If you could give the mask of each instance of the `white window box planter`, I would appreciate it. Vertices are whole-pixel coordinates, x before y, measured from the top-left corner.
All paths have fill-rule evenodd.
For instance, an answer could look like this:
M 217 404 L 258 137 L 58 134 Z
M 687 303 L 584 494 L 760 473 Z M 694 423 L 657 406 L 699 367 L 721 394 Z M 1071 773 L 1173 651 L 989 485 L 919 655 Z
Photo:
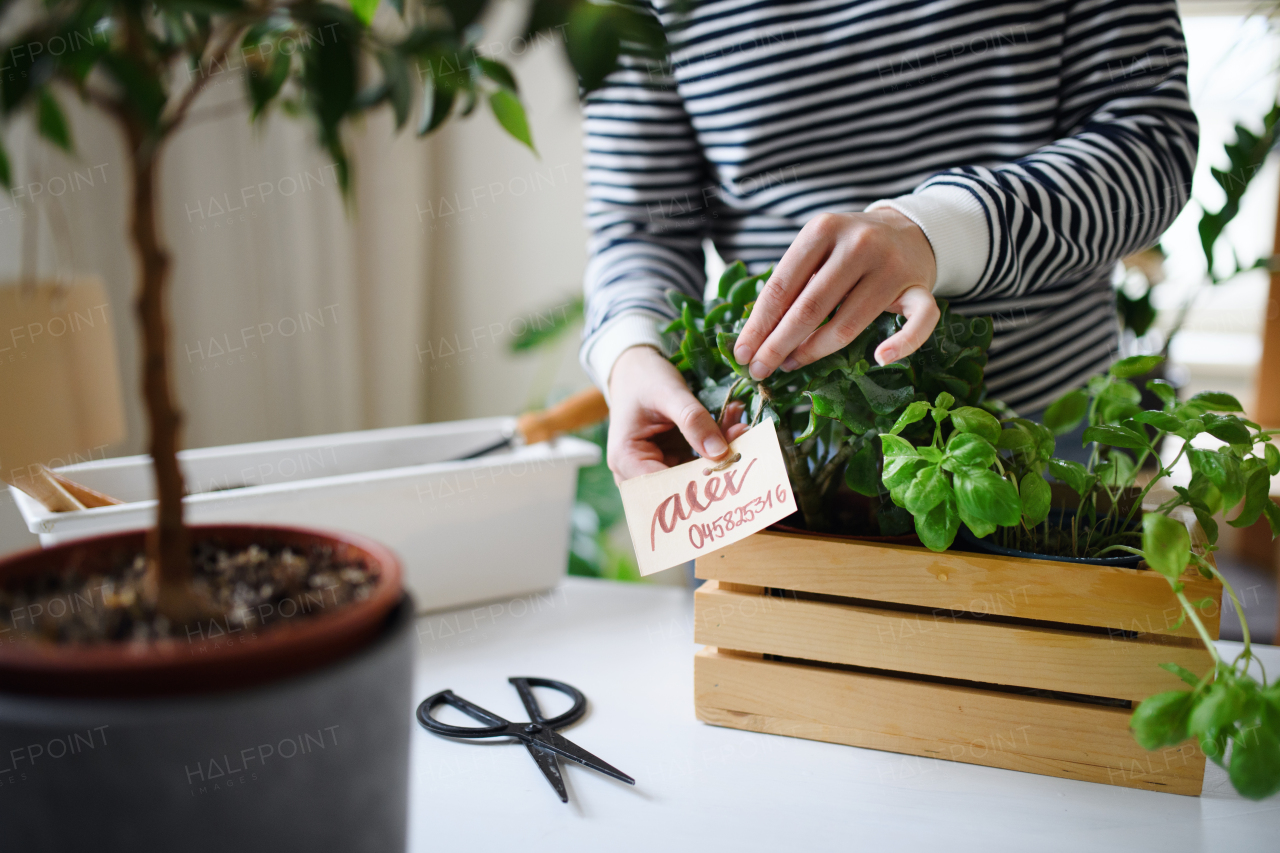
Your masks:
M 470 603 L 520 595 L 554 586 L 566 570 L 571 513 L 579 467 L 599 461 L 597 446 L 573 437 L 498 452 L 473 460 L 449 461 L 494 443 L 514 428 L 513 418 L 490 418 L 189 450 L 179 453 L 187 484 L 186 517 L 190 523 L 245 522 L 304 526 L 361 533 L 394 549 L 404 563 L 406 584 L 422 612 Z M 147 527 L 154 522 L 155 502 L 149 456 L 131 456 L 71 465 L 57 470 L 80 483 L 122 500 L 121 505 L 54 514 L 23 493 L 10 489 L 29 528 L 45 546 L 104 533 Z

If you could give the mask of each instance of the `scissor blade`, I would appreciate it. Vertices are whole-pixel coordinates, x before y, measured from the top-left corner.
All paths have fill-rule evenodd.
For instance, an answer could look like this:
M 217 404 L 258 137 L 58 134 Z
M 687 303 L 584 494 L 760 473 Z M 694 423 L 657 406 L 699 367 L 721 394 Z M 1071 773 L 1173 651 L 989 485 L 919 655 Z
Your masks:
M 629 784 L 636 784 L 634 779 L 568 740 L 550 729 L 545 729 L 536 735 L 535 740 L 546 748 L 565 758 Z
M 557 757 L 553 751 L 541 747 L 532 742 L 526 742 L 527 748 L 544 775 L 556 791 L 562 802 L 568 803 L 568 794 L 561 774 Z

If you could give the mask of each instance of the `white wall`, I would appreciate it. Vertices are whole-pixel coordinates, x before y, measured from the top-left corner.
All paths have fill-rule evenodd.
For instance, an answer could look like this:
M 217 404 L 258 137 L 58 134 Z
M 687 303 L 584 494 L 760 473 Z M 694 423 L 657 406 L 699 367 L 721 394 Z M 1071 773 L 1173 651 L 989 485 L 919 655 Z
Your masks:
M 429 335 L 419 345 L 420 368 L 426 384 L 427 418 L 434 421 L 519 412 L 549 392 L 560 393 L 588 383 L 576 362 L 576 334 L 553 354 L 517 357 L 507 353 L 512 330 L 518 330 L 537 311 L 559 304 L 579 293 L 586 260 L 586 232 L 583 226 L 582 135 L 576 83 L 559 43 L 545 38 L 530 47 L 516 36 L 524 19 L 525 2 L 501 3 L 486 26 L 485 52 L 512 65 L 520 84 L 539 157 L 506 135 L 486 109 L 445 129 L 434 152 L 432 204 L 414 212 L 432 241 L 433 277 L 429 310 Z

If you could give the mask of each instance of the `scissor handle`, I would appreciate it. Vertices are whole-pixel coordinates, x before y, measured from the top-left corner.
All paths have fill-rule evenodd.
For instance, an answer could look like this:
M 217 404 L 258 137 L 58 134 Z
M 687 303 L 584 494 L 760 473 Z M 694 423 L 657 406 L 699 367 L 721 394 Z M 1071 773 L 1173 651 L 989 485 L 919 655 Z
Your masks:
M 586 711 L 587 703 L 586 696 L 574 687 L 566 683 L 549 679 L 532 677 L 513 677 L 508 680 L 517 690 L 531 721 L 554 729 L 568 725 L 580 719 Z M 574 703 L 568 710 L 552 718 L 547 718 L 543 716 L 535 696 L 532 691 L 531 687 L 543 687 L 556 690 L 572 698 Z
M 451 737 L 466 738 L 477 738 L 490 737 L 506 733 L 511 722 L 458 696 L 450 690 L 445 690 L 430 696 L 421 703 L 417 710 L 417 718 L 421 725 L 433 732 Z M 456 726 L 440 722 L 431 716 L 431 710 L 442 704 L 448 704 L 474 719 L 489 725 L 476 727 Z

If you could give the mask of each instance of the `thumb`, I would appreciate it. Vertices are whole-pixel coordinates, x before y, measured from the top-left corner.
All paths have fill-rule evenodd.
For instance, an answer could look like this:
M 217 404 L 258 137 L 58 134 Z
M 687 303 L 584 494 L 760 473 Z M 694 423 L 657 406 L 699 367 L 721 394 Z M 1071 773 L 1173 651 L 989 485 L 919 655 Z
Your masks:
M 677 387 L 664 394 L 656 407 L 660 413 L 676 425 L 691 447 L 703 457 L 714 459 L 721 457 L 727 452 L 728 446 L 713 417 L 691 392 L 683 387 Z
M 887 310 L 903 315 L 906 319 L 903 328 L 882 342 L 874 353 L 877 363 L 884 365 L 905 357 L 916 351 L 930 338 L 940 318 L 940 312 L 934 297 L 929 290 L 921 286 L 912 286 L 903 292 L 896 301 L 887 306 Z

